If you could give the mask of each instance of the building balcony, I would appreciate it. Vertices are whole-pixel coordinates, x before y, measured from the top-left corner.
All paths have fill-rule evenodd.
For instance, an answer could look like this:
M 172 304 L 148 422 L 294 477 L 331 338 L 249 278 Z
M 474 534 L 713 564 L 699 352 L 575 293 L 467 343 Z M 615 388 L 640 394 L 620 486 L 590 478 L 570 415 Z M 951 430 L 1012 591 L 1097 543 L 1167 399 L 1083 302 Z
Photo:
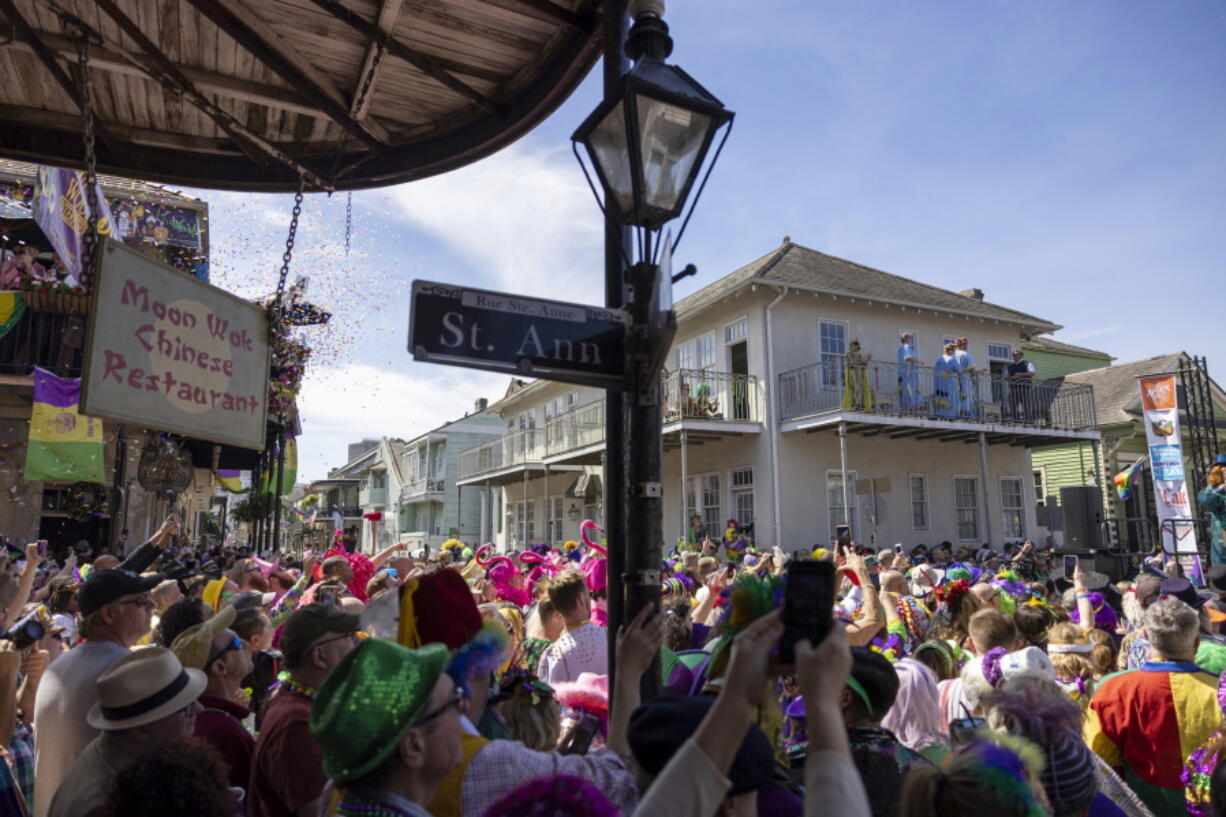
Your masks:
M 359 490 L 359 504 L 365 508 L 372 505 L 387 506 L 388 492 L 386 486 L 381 486 L 377 487 L 364 487 Z
M 31 376 L 35 366 L 46 369 L 58 376 L 71 378 L 80 377 L 82 372 L 86 324 L 85 318 L 77 315 L 35 311 L 27 309 L 16 324 L 0 340 L 0 375 L 11 377 Z
M 445 481 L 441 479 L 419 479 L 410 482 L 403 487 L 401 493 L 401 502 L 419 501 L 425 499 L 434 499 L 441 500 L 445 492 Z
M 492 476 L 522 466 L 542 463 L 546 450 L 544 429 L 525 429 L 510 433 L 494 440 L 479 445 L 460 453 L 458 463 L 459 478 L 463 480 L 479 476 Z
M 339 512 L 343 518 L 360 520 L 363 516 L 363 509 L 359 506 L 331 505 L 327 507 L 326 511 L 321 513 L 317 519 L 326 518 L 330 518 L 335 512 Z
M 544 429 L 520 430 L 462 452 L 459 457 L 459 480 L 463 482 L 487 478 L 502 479 L 525 469 L 566 468 L 600 464 L 605 445 L 605 400 L 597 400 L 550 419 Z M 682 432 L 687 432 L 694 441 L 718 439 L 723 436 L 759 432 L 761 428 L 761 396 L 757 379 L 752 376 L 710 371 L 682 370 L 669 373 L 662 380 L 661 401 L 664 445 L 669 448 L 678 445 Z
M 880 433 L 884 427 L 896 427 L 889 437 L 913 436 L 953 440 L 987 431 L 993 438 L 989 441 L 1037 444 L 1057 442 L 1052 438 L 1097 439 L 1093 387 L 1082 385 L 1066 385 L 1060 380 L 1024 380 L 981 372 L 956 372 L 919 365 L 909 365 L 861 359 L 850 363 L 846 356 L 824 355 L 822 361 L 778 375 L 779 418 L 782 431 L 814 430 L 844 422 L 865 433 Z
M 760 420 L 757 380 L 754 376 L 704 370 L 680 370 L 666 374 L 662 384 L 662 398 L 665 423 L 685 420 L 740 422 L 754 423 Z

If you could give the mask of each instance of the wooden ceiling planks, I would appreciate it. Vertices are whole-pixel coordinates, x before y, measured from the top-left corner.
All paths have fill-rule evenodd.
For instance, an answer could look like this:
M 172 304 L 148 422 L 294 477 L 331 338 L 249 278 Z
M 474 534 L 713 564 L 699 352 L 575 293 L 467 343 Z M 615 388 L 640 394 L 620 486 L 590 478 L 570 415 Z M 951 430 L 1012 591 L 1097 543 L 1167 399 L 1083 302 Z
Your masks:
M 266 142 L 266 150 L 280 150 L 308 166 L 313 185 L 344 189 L 382 185 L 429 176 L 477 160 L 529 130 L 572 91 L 599 55 L 596 0 L 132 0 L 112 0 L 196 90 Z M 92 0 L 10 0 L 68 71 L 76 65 L 75 43 L 55 8 L 74 13 L 100 34 L 104 43 L 90 48 L 96 119 L 121 137 L 121 144 L 98 149 L 99 169 L 104 172 L 198 186 L 256 190 L 295 190 L 299 181 L 294 165 L 251 154 L 251 145 L 229 134 L 191 102 L 142 72 L 143 48 Z M 73 99 L 55 84 L 26 39 L 20 37 L 0 49 L 0 73 L 13 79 L 0 87 L 0 156 L 71 166 L 80 166 L 80 116 Z M 382 55 L 362 108 L 350 113 L 377 49 L 371 37 L 389 31 L 393 48 Z M 236 41 L 254 31 L 281 56 L 271 60 L 258 43 Z M 0 43 L 12 32 L 5 19 L 0 19 Z

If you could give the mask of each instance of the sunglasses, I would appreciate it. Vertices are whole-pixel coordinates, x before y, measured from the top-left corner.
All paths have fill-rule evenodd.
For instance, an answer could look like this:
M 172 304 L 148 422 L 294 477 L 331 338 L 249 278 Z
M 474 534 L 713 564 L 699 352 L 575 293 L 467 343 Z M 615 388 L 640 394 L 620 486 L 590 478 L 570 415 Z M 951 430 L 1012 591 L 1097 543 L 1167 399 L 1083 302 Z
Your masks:
M 462 690 L 457 687 L 454 691 L 454 695 L 452 699 L 432 712 L 424 714 L 415 722 L 411 728 L 419 728 L 437 719 L 453 709 L 458 711 L 463 705 L 466 699 Z
M 116 603 L 120 605 L 133 605 L 148 608 L 154 608 L 156 605 L 148 595 L 140 598 L 121 601 Z
M 221 648 L 221 649 L 211 654 L 205 665 L 206 668 L 210 666 L 216 661 L 221 659 L 227 653 L 234 650 L 240 650 L 243 646 L 243 641 L 237 636 L 233 636 L 232 641 Z

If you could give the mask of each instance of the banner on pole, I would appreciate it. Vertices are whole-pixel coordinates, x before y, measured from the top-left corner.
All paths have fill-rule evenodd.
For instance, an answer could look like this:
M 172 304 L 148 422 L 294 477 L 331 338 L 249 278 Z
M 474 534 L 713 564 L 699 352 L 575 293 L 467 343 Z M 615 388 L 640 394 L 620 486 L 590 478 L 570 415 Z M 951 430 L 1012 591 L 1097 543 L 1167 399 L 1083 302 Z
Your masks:
M 1145 428 L 1153 480 L 1155 503 L 1164 551 L 1176 554 L 1194 554 L 1198 552 L 1186 482 L 1177 398 L 1177 380 L 1174 374 L 1139 377 Z M 1167 520 L 1176 520 L 1170 524 L 1163 524 Z

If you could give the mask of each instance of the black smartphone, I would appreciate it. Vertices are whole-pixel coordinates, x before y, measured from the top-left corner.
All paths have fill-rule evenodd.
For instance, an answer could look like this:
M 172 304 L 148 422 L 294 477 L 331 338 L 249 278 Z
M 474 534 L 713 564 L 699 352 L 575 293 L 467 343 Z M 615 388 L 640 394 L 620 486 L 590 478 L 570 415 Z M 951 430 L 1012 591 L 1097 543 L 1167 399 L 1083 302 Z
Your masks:
M 570 741 L 560 750 L 560 754 L 583 755 L 588 752 L 599 724 L 598 718 L 591 714 L 584 714 L 570 733 Z
M 1075 555 L 1065 555 L 1063 558 L 1063 566 L 1064 578 L 1072 582 L 1078 562 L 1078 557 Z
M 794 646 L 797 641 L 807 639 L 815 646 L 824 640 L 832 625 L 835 587 L 835 565 L 829 561 L 803 560 L 789 565 L 785 582 L 783 609 L 784 632 L 779 647 L 779 660 L 785 664 L 794 664 Z
M 850 546 L 851 542 L 851 530 L 849 525 L 838 525 L 836 528 L 836 542 L 841 546 L 845 548 Z
M 894 552 L 897 554 L 901 554 L 903 550 L 903 545 L 900 543 L 896 543 L 893 547 Z

